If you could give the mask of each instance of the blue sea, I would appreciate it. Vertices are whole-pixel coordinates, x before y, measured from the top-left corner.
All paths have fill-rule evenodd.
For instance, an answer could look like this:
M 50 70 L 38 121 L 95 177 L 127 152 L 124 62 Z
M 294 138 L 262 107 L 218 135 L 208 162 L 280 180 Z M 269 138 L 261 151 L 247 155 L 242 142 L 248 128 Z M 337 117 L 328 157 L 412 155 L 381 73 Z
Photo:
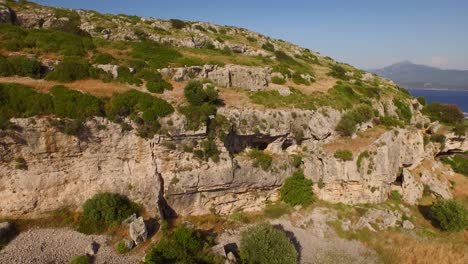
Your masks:
M 426 97 L 428 103 L 434 102 L 438 102 L 452 104 L 456 104 L 464 113 L 468 113 L 468 90 L 464 91 L 460 90 L 445 90 L 423 89 L 411 88 L 407 90 L 414 96 L 422 96 Z

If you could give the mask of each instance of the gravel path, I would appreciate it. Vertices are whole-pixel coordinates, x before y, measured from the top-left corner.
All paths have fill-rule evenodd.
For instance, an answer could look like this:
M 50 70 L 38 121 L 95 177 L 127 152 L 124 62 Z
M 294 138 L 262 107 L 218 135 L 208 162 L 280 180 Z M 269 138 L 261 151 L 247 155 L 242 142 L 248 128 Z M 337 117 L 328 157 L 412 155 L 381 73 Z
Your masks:
M 0 263 L 5 264 L 67 264 L 70 260 L 79 255 L 84 255 L 89 245 L 94 241 L 100 246 L 95 257 L 95 264 L 128 264 L 139 263 L 143 256 L 139 255 L 120 254 L 116 253 L 107 236 L 102 235 L 98 236 L 96 235 L 88 236 L 69 229 L 32 229 L 20 234 L 3 249 L 0 253 Z

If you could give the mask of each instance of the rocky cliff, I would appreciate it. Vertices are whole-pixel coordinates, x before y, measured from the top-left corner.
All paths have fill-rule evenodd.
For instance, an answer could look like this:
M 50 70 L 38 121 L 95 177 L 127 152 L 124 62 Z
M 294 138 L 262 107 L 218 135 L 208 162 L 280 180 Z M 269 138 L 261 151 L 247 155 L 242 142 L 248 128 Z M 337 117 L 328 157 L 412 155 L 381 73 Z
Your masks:
M 121 193 L 143 206 L 150 214 L 164 217 L 175 214 L 198 215 L 214 212 L 227 215 L 238 210 L 253 211 L 260 210 L 266 202 L 279 200 L 278 190 L 286 179 L 299 169 L 304 171 L 305 177 L 312 179 L 314 192 L 321 200 L 351 204 L 384 202 L 392 191 L 398 190 L 408 204 L 415 204 L 422 195 L 425 184 L 436 195 L 447 198 L 451 196 L 447 181 L 444 177 L 420 168 L 424 162 L 440 166 L 434 159 L 438 154 L 467 151 L 468 144 L 464 137 L 449 134 L 446 145 L 427 141 L 428 134 L 434 134 L 436 125 L 421 113 L 422 105 L 403 92 L 391 82 L 334 61 L 317 53 L 243 29 L 198 22 L 185 22 L 180 29 L 174 21 L 105 15 L 79 10 L 79 28 L 90 36 L 108 41 L 139 41 L 143 33 L 145 39 L 178 47 L 201 49 L 210 43 L 210 50 L 227 50 L 244 59 L 266 61 L 265 65 L 212 64 L 206 63 L 194 66 L 160 67 L 156 71 L 175 85 L 175 90 L 157 96 L 168 100 L 175 106 L 183 105 L 177 86 L 193 79 L 205 80 L 215 86 L 225 103 L 195 131 L 191 130 L 186 117 L 178 111 L 160 119 L 161 133 L 144 139 L 134 130 L 123 130 L 120 125 L 102 117 L 92 117 L 85 122 L 86 134 L 80 137 L 65 134 L 51 124 L 57 117 L 52 115 L 10 119 L 13 129 L 0 129 L 0 216 L 31 217 L 63 208 L 79 209 L 83 202 L 99 191 Z M 49 8 L 32 5 L 16 6 L 12 8 L 0 7 L 0 22 L 20 25 L 24 28 L 59 29 L 76 22 Z M 357 131 L 352 137 L 343 137 L 335 130 L 341 120 L 354 109 L 355 104 L 363 104 L 372 109 L 374 117 L 358 124 Z M 204 158 L 196 153 L 209 138 L 220 152 L 217 159 Z M 250 154 L 252 149 L 260 149 L 271 158 L 271 166 L 261 167 Z M 223 136 L 212 139 L 210 124 L 216 118 L 223 119 L 223 125 L 218 128 Z M 96 65 L 117 79 L 119 65 Z M 275 104 L 259 103 L 251 99 L 260 92 L 262 97 L 274 96 Z M 394 126 L 381 125 L 380 116 L 401 122 Z M 344 160 L 335 154 L 340 150 L 350 150 L 352 157 Z M 215 32 L 223 32 L 227 40 L 216 38 Z M 240 102 L 224 94 L 238 94 Z M 300 72 L 305 66 L 311 67 L 311 72 Z M 129 84 L 125 89 L 143 89 Z M 135 128 L 133 120 L 126 120 Z M 127 66 L 129 72 L 136 70 Z M 284 66 L 287 61 L 291 68 Z

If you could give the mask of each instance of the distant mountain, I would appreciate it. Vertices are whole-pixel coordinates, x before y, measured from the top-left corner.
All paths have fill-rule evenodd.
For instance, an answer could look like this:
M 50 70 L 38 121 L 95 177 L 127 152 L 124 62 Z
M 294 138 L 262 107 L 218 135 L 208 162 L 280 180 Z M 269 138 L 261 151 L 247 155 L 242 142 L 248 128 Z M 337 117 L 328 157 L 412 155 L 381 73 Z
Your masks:
M 408 61 L 398 63 L 379 69 L 369 71 L 378 75 L 392 80 L 401 86 L 408 88 L 427 88 L 450 89 L 459 89 L 468 90 L 468 71 L 456 70 L 443 70 L 438 68 L 422 65 L 414 64 Z

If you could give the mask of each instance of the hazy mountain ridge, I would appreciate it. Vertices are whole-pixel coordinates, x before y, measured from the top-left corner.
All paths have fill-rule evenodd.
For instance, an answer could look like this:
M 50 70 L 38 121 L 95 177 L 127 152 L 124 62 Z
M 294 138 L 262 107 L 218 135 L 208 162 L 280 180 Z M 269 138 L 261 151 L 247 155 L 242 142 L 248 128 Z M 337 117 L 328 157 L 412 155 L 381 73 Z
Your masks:
M 468 71 L 458 70 L 445 70 L 424 65 L 415 64 L 409 61 L 406 61 L 398 63 L 379 69 L 373 69 L 369 71 L 380 76 L 391 79 L 400 85 L 409 88 L 425 88 L 452 89 L 457 89 L 468 90 Z

